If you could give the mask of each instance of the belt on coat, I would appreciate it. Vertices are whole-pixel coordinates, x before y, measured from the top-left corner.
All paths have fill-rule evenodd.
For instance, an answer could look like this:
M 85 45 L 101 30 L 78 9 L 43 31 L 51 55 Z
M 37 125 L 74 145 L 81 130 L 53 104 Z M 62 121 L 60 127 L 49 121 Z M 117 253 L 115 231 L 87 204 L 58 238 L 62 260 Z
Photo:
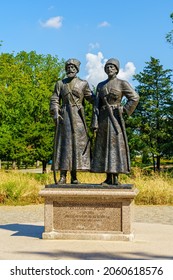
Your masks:
M 82 104 L 73 104 L 69 103 L 71 104 L 64 104 L 63 103 L 62 108 L 71 106 L 72 107 L 77 107 L 79 109 L 83 108 Z
M 109 105 L 112 109 L 116 109 L 120 108 L 120 104 L 115 104 L 113 105 L 109 104 Z M 100 108 L 103 110 L 107 109 L 107 105 L 104 105 Z

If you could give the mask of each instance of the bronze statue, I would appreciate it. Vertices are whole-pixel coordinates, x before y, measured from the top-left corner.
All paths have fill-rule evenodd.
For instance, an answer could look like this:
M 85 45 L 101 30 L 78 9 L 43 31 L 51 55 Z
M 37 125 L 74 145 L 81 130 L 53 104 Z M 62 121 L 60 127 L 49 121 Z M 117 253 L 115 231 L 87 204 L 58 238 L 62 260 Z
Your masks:
M 130 163 L 129 150 L 123 116 L 124 112 L 131 116 L 137 105 L 139 100 L 139 96 L 133 89 L 127 81 L 121 80 L 117 78 L 117 75 L 120 67 L 118 59 L 110 58 L 106 63 L 104 69 L 107 75 L 108 75 L 108 79 L 99 83 L 97 86 L 96 95 L 96 101 L 94 111 L 93 127 L 96 132 L 96 138 L 93 156 L 92 167 L 92 172 L 103 173 L 107 173 L 107 179 L 101 184 L 110 185 L 108 184 L 118 185 L 118 174 L 122 173 L 126 174 L 130 172 Z M 126 97 L 127 101 L 124 107 L 121 103 L 123 97 Z
M 76 76 L 79 71 L 80 63 L 77 59 L 68 59 L 65 64 L 65 68 L 67 77 L 64 79 L 57 82 L 55 86 L 54 92 L 51 98 L 50 105 L 50 111 L 52 115 L 55 120 L 56 125 L 53 165 L 55 183 L 62 184 L 66 184 L 66 179 L 67 171 L 70 171 L 71 175 L 71 184 L 78 184 L 79 182 L 77 178 L 77 170 L 90 170 L 90 140 L 88 136 L 83 103 L 85 99 L 91 103 L 93 103 L 93 95 L 90 89 L 87 81 L 81 79 Z M 55 173 L 60 169 L 60 180 L 57 182 Z

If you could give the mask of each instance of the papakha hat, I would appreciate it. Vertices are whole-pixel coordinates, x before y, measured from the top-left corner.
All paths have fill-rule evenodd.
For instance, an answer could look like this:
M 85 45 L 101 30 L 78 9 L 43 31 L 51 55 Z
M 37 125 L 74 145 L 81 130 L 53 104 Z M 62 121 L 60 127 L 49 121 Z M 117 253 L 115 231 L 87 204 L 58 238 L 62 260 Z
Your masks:
M 79 68 L 81 63 L 79 60 L 72 58 L 73 59 L 68 59 L 65 63 L 65 71 L 67 68 L 67 66 L 71 64 L 75 66 L 78 72 L 79 72 Z
M 117 74 L 118 74 L 120 67 L 120 65 L 119 60 L 115 59 L 116 58 L 112 58 L 110 59 L 106 62 L 106 63 L 104 67 L 104 71 L 105 70 L 107 65 L 109 64 L 113 64 L 117 69 Z

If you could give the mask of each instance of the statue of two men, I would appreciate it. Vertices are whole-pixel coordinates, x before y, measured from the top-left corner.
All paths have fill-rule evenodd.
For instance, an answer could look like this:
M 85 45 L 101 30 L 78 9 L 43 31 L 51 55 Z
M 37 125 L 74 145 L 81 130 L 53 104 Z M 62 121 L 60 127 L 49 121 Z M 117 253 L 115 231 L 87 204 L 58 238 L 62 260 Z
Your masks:
M 71 172 L 71 184 L 78 184 L 77 171 L 88 171 L 107 174 L 107 179 L 101 184 L 110 185 L 118 185 L 118 174 L 122 172 L 126 174 L 130 172 L 130 160 L 128 144 L 123 116 L 124 112 L 131 116 L 137 105 L 140 98 L 127 81 L 121 80 L 117 78 L 120 67 L 118 59 L 111 58 L 106 63 L 104 69 L 108 77 L 106 80 L 99 83 L 96 90 L 96 95 L 93 94 L 88 84 L 88 82 L 77 77 L 79 71 L 80 63 L 77 59 L 69 59 L 65 64 L 66 78 L 57 82 L 50 103 L 50 110 L 56 124 L 55 143 L 54 148 L 53 167 L 54 173 L 60 169 L 60 178 L 57 183 L 55 176 L 55 183 L 62 184 L 66 183 L 67 170 Z M 85 99 L 94 105 L 92 127 L 96 132 L 96 138 L 94 148 L 92 162 L 90 158 L 90 140 L 88 136 L 83 104 Z M 123 107 L 121 103 L 123 97 L 126 97 L 126 103 Z

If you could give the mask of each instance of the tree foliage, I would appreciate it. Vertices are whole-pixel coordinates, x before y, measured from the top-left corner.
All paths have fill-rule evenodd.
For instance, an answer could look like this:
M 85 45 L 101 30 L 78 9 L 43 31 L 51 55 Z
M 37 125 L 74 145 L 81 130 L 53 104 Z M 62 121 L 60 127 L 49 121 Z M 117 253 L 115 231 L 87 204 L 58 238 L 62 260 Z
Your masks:
M 151 57 L 150 61 L 146 63 L 146 66 L 143 71 L 133 77 L 139 82 L 139 84 L 136 89 L 140 96 L 140 102 L 138 106 L 136 111 L 137 119 L 137 130 L 140 137 L 141 147 L 144 154 L 147 155 L 151 154 L 153 156 L 153 160 L 156 158 L 156 166 L 157 170 L 160 170 L 160 158 L 164 156 L 168 157 L 173 155 L 173 135 L 172 131 L 173 123 L 173 94 L 171 77 L 172 73 L 171 69 L 164 70 L 158 59 Z M 154 161 L 153 161 L 154 167 L 155 167 Z
M 172 30 L 166 34 L 166 38 L 167 42 L 171 44 L 172 46 L 173 44 L 173 30 Z M 170 17 L 172 21 L 173 24 L 173 12 L 172 14 L 171 12 Z
M 22 161 L 25 164 L 39 160 L 45 165 L 51 158 L 52 154 L 54 126 L 49 113 L 49 102 L 55 82 L 63 77 L 64 73 L 64 61 L 59 61 L 57 57 L 53 57 L 50 55 L 40 55 L 33 51 L 29 53 L 22 51 L 16 55 L 5 53 L 0 54 L 0 92 L 1 96 L 0 103 L 0 155 L 1 159 L 9 161 L 16 161 L 19 166 Z

